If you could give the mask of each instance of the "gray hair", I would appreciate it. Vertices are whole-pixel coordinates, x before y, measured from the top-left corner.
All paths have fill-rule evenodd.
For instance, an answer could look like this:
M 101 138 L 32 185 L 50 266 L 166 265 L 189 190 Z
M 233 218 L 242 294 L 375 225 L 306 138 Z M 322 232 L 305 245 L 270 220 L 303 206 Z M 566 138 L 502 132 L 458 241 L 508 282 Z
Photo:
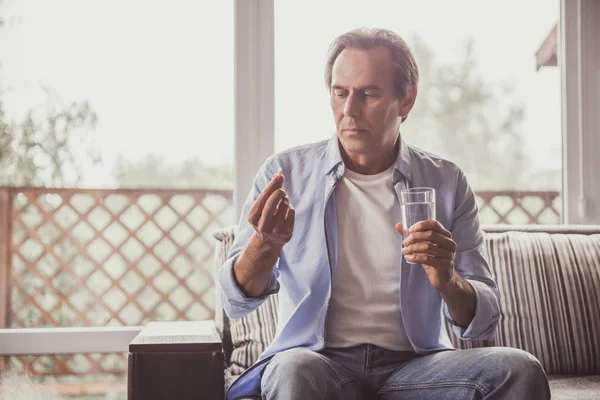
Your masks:
M 407 44 L 401 36 L 391 30 L 374 28 L 359 28 L 343 34 L 335 39 L 330 46 L 327 61 L 325 75 L 325 79 L 328 90 L 331 91 L 332 85 L 332 74 L 333 66 L 337 58 L 345 48 L 349 48 L 362 49 L 366 50 L 377 47 L 384 47 L 388 49 L 392 57 L 393 66 L 395 73 L 395 88 L 396 94 L 399 99 L 403 99 L 407 94 L 407 88 L 412 86 L 416 89 L 418 87 L 419 73 L 415 59 Z M 407 118 L 402 117 L 402 123 Z

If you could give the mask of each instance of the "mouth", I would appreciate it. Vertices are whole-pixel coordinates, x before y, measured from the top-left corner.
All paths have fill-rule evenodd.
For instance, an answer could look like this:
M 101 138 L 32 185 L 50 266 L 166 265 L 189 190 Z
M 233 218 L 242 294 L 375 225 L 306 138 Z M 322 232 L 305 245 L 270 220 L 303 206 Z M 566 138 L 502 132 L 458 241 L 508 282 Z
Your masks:
M 357 129 L 353 128 L 351 129 L 343 129 L 343 131 L 347 132 L 351 132 L 352 134 L 352 132 L 356 133 L 361 132 L 366 132 L 366 130 L 361 129 Z

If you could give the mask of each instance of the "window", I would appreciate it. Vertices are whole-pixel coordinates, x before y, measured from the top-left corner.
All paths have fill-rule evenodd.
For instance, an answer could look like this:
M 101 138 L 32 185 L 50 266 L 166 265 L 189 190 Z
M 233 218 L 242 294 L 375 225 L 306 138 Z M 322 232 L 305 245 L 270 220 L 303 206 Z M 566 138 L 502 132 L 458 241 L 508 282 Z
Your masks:
M 465 172 L 477 194 L 483 223 L 560 223 L 560 194 L 562 182 L 560 77 L 559 66 L 536 66 L 536 56 L 548 37 L 549 54 L 556 56 L 556 25 L 559 19 L 559 2 L 536 1 L 482 2 L 463 0 L 450 2 L 376 1 L 368 3 L 357 1 L 305 2 L 275 1 L 276 130 L 275 145 L 277 151 L 297 145 L 329 138 L 335 131 L 329 104 L 329 96 L 324 84 L 324 70 L 328 47 L 337 35 L 361 26 L 389 28 L 397 32 L 408 42 L 416 57 L 421 76 L 417 104 L 400 130 L 408 142 L 456 162 Z M 540 57 L 540 64 L 556 64 L 556 59 Z M 302 28 L 306 21 L 310 21 L 310 30 Z
M 0 249 L 10 249 L 10 263 L 0 265 L 2 276 L 7 272 L 10 301 L 0 300 L 0 306 L 7 317 L 0 328 L 27 328 L 142 325 L 150 320 L 209 319 L 214 311 L 211 268 L 214 230 L 234 222 L 231 204 L 233 184 L 233 1 L 212 2 L 208 13 L 206 3 L 190 1 L 44 0 L 6 0 L 0 5 L 1 35 L 0 62 L 0 126 L 9 141 L 0 155 L 0 214 Z M 11 357 L 12 365 L 20 372 L 27 370 L 42 381 L 71 382 L 84 375 L 118 376 L 123 383 L 126 364 L 122 354 L 80 356 Z
M 231 1 L 214 3 L 209 14 L 202 2 L 177 1 L 173 2 L 116 1 L 36 0 L 3 1 L 0 15 L 5 21 L 0 71 L 3 93 L 3 104 L 8 120 L 23 121 L 31 110 L 39 125 L 72 106 L 86 116 L 91 115 L 96 116 L 95 130 L 90 116 L 79 129 L 94 141 L 83 143 L 73 135 L 71 145 L 81 171 L 67 170 L 64 185 L 78 184 L 83 187 L 146 186 L 189 187 L 232 187 L 231 178 L 233 155 L 233 9 Z M 15 181 L 15 183 L 61 185 L 45 175 L 37 181 Z M 196 174 L 176 174 L 186 161 Z M 93 166 L 89 155 L 99 157 L 100 161 Z M 211 167 L 221 174 L 216 176 L 204 170 Z M 46 160 L 38 154 L 39 163 Z

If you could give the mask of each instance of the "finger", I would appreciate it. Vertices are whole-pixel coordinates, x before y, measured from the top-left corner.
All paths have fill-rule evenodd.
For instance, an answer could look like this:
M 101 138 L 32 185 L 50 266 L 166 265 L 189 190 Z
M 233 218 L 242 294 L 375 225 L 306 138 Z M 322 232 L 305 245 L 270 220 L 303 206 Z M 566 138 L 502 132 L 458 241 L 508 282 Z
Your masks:
M 285 221 L 285 218 L 290 205 L 288 199 L 284 198 L 280 203 L 278 208 L 274 216 L 274 223 L 273 232 L 278 233 L 282 232 Z
M 251 208 L 249 212 L 249 222 L 254 225 L 257 225 L 262 215 L 263 210 L 268 200 L 273 193 L 278 189 L 282 188 L 284 180 L 284 176 L 281 174 L 275 174 L 267 186 L 262 192 L 256 200 Z
M 271 232 L 275 224 L 275 213 L 279 204 L 283 199 L 287 195 L 283 189 L 277 189 L 269 198 L 266 203 L 262 212 L 260 219 L 258 223 L 258 228 L 260 232 Z
M 432 255 L 437 258 L 452 259 L 453 253 L 434 244 L 429 242 L 418 242 L 411 245 L 403 247 L 402 254 L 408 255 L 409 254 L 417 254 L 422 253 Z
M 451 268 L 451 260 L 446 259 L 442 258 L 437 258 L 428 254 L 422 253 L 417 253 L 409 255 L 405 255 L 406 260 L 413 263 L 425 265 L 441 269 L 446 269 Z
M 287 212 L 284 225 L 283 228 L 283 233 L 290 235 L 294 232 L 293 231 L 295 220 L 295 209 L 290 205 Z
M 451 239 L 441 235 L 439 233 L 431 231 L 424 232 L 418 232 L 410 235 L 403 243 L 404 246 L 408 246 L 420 242 L 429 242 L 440 247 L 445 250 L 451 252 L 455 252 L 457 247 L 455 242 Z
M 284 196 L 277 205 L 277 206 L 273 215 L 276 216 L 280 213 L 280 210 L 284 204 L 289 207 L 290 203 L 290 202 L 288 197 L 286 193 Z M 285 211 L 283 214 L 283 218 L 285 218 Z
M 400 222 L 399 222 L 395 225 L 395 229 L 402 235 L 405 236 L 404 227 L 403 229 L 403 224 Z M 407 234 L 406 236 L 408 236 Z
M 454 252 L 456 251 L 456 243 L 452 239 L 442 235 L 437 232 L 431 231 L 425 231 L 423 232 L 415 232 L 410 234 L 403 242 L 403 246 L 408 246 L 414 243 L 425 241 L 433 243 L 449 251 Z
M 434 231 L 439 233 L 447 237 L 452 238 L 452 236 L 450 232 L 444 228 L 442 224 L 437 221 L 433 220 L 427 220 L 425 221 L 421 221 L 415 224 L 409 228 L 409 232 L 412 233 L 422 231 Z

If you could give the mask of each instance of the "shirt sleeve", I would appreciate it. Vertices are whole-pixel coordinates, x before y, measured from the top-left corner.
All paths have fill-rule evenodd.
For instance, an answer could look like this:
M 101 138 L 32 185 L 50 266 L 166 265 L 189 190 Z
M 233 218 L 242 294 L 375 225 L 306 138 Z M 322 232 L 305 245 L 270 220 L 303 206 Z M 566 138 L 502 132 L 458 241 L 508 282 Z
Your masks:
M 228 253 L 227 259 L 220 269 L 219 274 L 219 282 L 221 290 L 221 298 L 222 306 L 226 314 L 231 318 L 240 318 L 254 310 L 265 301 L 268 296 L 278 292 L 280 287 L 277 279 L 279 274 L 278 268 L 279 258 L 275 263 L 271 276 L 271 280 L 268 289 L 259 297 L 249 297 L 244 294 L 238 285 L 233 272 L 234 261 L 247 244 L 252 236 L 254 229 L 252 225 L 248 222 L 248 215 L 251 207 L 275 174 L 277 169 L 272 167 L 273 159 L 269 158 L 261 168 L 256 176 L 251 190 L 242 208 L 240 219 L 235 235 L 234 240 Z
M 479 224 L 478 209 L 474 194 L 467 181 L 463 172 L 459 169 L 455 201 L 454 216 L 450 231 L 457 245 L 457 250 L 455 258 L 455 270 L 472 285 L 476 296 L 476 305 L 474 317 L 468 327 L 464 328 L 452 319 L 447 305 L 443 302 L 443 310 L 445 317 L 450 323 L 455 334 L 462 340 L 492 340 L 500 317 L 500 296 L 497 285 L 492 276 L 487 257 L 483 234 Z

